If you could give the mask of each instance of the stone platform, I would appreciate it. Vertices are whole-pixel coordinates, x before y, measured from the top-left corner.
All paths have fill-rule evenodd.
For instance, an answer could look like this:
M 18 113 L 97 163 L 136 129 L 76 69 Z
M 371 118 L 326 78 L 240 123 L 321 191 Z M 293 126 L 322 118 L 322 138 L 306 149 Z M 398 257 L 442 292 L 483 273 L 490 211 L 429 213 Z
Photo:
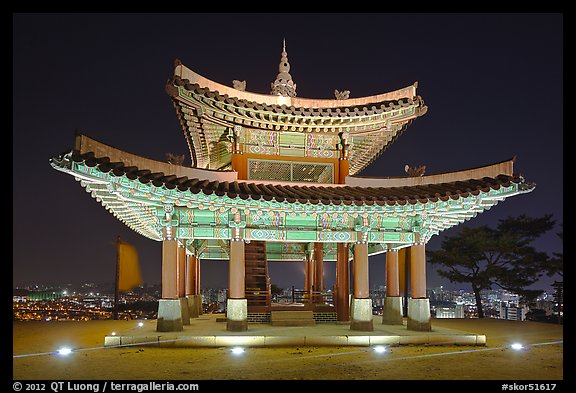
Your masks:
M 350 330 L 349 325 L 344 323 L 324 323 L 313 326 L 276 326 L 260 323 L 249 323 L 247 332 L 231 332 L 226 330 L 226 323 L 222 321 L 224 316 L 220 314 L 204 314 L 198 318 L 191 319 L 190 325 L 184 326 L 184 330 L 179 332 L 156 332 L 156 320 L 144 320 L 143 326 L 126 331 L 111 333 L 104 338 L 104 345 L 108 347 L 119 346 L 197 347 L 215 347 L 238 346 L 264 347 L 271 346 L 279 347 L 308 346 L 361 346 L 384 345 L 390 346 L 409 345 L 463 345 L 482 346 L 487 344 L 485 335 L 434 326 L 434 320 L 432 320 L 432 331 L 420 332 L 407 330 L 405 319 L 403 325 L 382 325 L 380 316 L 374 316 L 373 321 L 374 330 L 370 332 Z

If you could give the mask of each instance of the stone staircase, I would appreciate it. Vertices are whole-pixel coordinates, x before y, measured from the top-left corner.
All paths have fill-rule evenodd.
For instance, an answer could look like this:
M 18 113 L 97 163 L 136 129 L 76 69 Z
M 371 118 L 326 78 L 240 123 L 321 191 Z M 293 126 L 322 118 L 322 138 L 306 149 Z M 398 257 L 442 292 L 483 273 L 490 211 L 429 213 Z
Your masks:
M 312 326 L 316 324 L 314 318 L 313 311 L 271 311 L 271 326 Z

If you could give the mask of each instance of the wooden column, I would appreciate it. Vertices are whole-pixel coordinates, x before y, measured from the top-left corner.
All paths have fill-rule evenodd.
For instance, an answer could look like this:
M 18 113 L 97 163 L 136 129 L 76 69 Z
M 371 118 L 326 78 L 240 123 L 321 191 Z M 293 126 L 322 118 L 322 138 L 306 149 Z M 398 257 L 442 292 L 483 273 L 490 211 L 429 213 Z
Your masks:
M 354 299 L 369 299 L 369 281 L 368 258 L 368 243 L 356 243 L 354 246 L 354 262 L 353 266 L 354 272 Z
M 354 245 L 354 261 L 353 268 L 354 296 L 351 302 L 350 321 L 350 330 L 373 331 L 373 323 L 372 302 L 369 295 L 369 277 L 368 242 L 359 242 Z
M 157 331 L 163 332 L 178 331 L 183 331 L 183 325 L 188 325 L 190 320 L 185 299 L 178 294 L 181 288 L 178 274 L 179 272 L 179 260 L 178 256 L 179 252 L 178 247 L 177 240 L 171 239 L 162 241 L 162 297 L 159 301 L 157 323 Z
M 239 236 L 230 240 L 230 253 L 229 276 L 229 295 L 227 300 L 226 323 L 226 327 L 227 331 L 246 331 L 248 327 L 247 314 L 248 316 L 247 305 L 247 300 L 245 296 L 245 249 L 244 240 Z
M 348 158 L 340 158 L 339 161 L 339 178 L 338 180 L 339 184 L 345 184 L 345 179 L 349 174 L 349 162 Z
M 307 277 L 308 287 L 305 288 L 306 290 L 309 301 L 313 301 L 312 293 L 315 288 L 315 263 L 314 256 L 312 252 L 306 252 L 307 266 L 307 273 L 306 271 Z
M 242 239 L 236 240 L 230 240 L 230 253 L 229 276 L 229 299 L 245 299 L 245 257 L 244 242 Z
M 237 180 L 247 180 L 247 163 L 240 144 L 240 137 L 241 127 L 237 126 L 234 126 L 232 134 L 229 137 L 232 143 L 232 161 L 231 159 L 232 170 L 237 172 Z
M 197 303 L 198 311 L 198 315 L 202 315 L 203 313 L 202 303 L 201 288 L 201 261 L 199 257 L 200 256 L 195 256 L 195 262 L 196 260 L 195 267 L 196 265 L 195 288 L 195 296 L 196 294 L 198 300 Z
M 162 299 L 178 299 L 178 287 L 177 264 L 177 240 L 163 240 L 162 245 Z
M 323 278 L 324 274 L 323 267 L 323 243 L 317 241 L 314 245 L 314 262 L 315 272 L 314 277 L 315 281 L 314 288 L 315 291 L 324 291 L 324 282 Z M 322 302 L 322 297 L 318 296 L 315 302 Z
M 196 265 L 195 288 L 195 294 L 200 296 L 201 292 L 201 261 L 199 257 L 195 255 L 195 262 L 196 260 L 195 267 Z
M 408 312 L 407 329 L 417 331 L 431 331 L 431 323 L 430 304 L 429 300 L 426 296 L 426 268 L 425 243 L 417 243 L 411 246 L 410 255 L 411 261 L 410 265 L 411 271 L 411 297 L 408 302 Z
M 186 259 L 186 287 L 185 291 L 187 296 L 196 295 L 196 273 L 197 269 L 196 262 L 196 256 L 189 254 Z
M 238 180 L 246 180 L 247 175 L 246 170 L 246 161 L 242 152 L 238 151 L 239 152 L 233 152 L 232 155 L 232 170 L 237 172 L 238 174 Z
M 410 265 L 411 261 L 410 254 L 411 254 L 410 247 L 400 249 L 398 252 L 399 268 L 399 273 L 400 293 L 403 298 L 402 307 L 402 313 L 405 318 L 408 314 L 408 303 L 410 288 Z
M 389 248 L 386 253 L 386 296 L 384 300 L 382 318 L 382 324 L 391 325 L 403 325 L 402 308 L 402 298 L 400 295 L 400 287 L 399 252 Z
M 304 262 L 304 285 L 305 297 L 306 297 L 308 292 L 311 285 L 310 282 L 309 271 L 309 267 L 310 261 L 308 257 L 308 255 L 305 251 Z
M 410 253 L 411 263 L 411 299 L 421 299 L 426 298 L 426 269 L 425 244 L 416 244 L 411 247 Z
M 184 298 L 186 294 L 186 249 L 182 246 L 178 244 L 177 251 L 177 283 L 178 288 L 177 290 L 179 298 Z
M 386 296 L 391 297 L 396 297 L 400 296 L 399 266 L 398 259 L 398 250 L 388 250 L 386 253 Z
M 337 243 L 336 281 L 336 296 L 335 303 L 338 321 L 349 321 L 349 314 L 350 310 L 349 305 L 350 283 L 349 255 L 348 251 L 348 247 L 346 243 Z
M 338 180 L 338 184 L 345 184 L 345 179 L 349 174 L 349 146 L 348 141 L 349 135 L 347 132 L 339 133 L 340 140 L 339 149 L 340 154 L 339 157 Z

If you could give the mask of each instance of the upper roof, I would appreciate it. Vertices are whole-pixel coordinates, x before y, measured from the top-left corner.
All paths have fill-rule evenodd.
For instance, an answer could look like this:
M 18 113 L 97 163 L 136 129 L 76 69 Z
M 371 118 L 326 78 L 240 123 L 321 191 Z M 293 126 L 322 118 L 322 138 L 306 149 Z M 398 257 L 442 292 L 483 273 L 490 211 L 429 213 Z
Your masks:
M 340 117 L 353 117 L 368 114 L 377 114 L 386 109 L 381 107 L 383 103 L 390 102 L 389 106 L 394 106 L 393 102 L 405 99 L 412 100 L 418 98 L 423 103 L 421 97 L 417 96 L 417 81 L 409 86 L 393 91 L 365 97 L 342 99 L 318 99 L 256 93 L 240 90 L 218 83 L 198 74 L 187 67 L 177 59 L 175 62 L 174 81 L 181 81 L 178 85 L 197 85 L 200 89 L 205 89 L 223 98 L 222 101 L 229 99 L 239 102 L 253 103 L 268 106 L 274 111 L 280 110 L 286 114 L 300 114 L 297 109 L 311 109 L 316 110 L 309 115 Z M 379 107 L 371 107 L 379 103 Z
M 272 85 L 274 94 L 259 94 L 233 88 L 210 80 L 194 72 L 177 60 L 172 79 L 167 82 L 166 91 L 172 98 L 189 147 L 193 167 L 222 170 L 231 170 L 231 131 L 238 136 L 244 153 L 264 155 L 280 155 L 281 142 L 277 134 L 286 133 L 300 134 L 305 142 L 300 146 L 287 146 L 293 150 L 292 156 L 338 160 L 342 142 L 341 138 L 345 136 L 350 161 L 349 174 L 354 175 L 370 164 L 391 144 L 397 139 L 413 120 L 427 112 L 427 107 L 421 97 L 416 94 L 417 83 L 395 91 L 366 97 L 341 99 L 313 99 L 279 94 L 295 94 L 295 85 L 282 63 L 277 80 Z

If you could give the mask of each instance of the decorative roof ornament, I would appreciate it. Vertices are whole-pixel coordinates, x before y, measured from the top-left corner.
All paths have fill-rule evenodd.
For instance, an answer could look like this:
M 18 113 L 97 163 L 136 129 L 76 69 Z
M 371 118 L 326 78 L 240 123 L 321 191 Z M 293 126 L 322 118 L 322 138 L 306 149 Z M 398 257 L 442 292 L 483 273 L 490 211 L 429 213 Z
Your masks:
M 415 177 L 424 176 L 426 169 L 426 165 L 420 165 L 416 167 L 412 167 L 408 165 L 405 165 L 405 171 L 408 175 L 410 177 Z
M 340 91 L 336 89 L 334 92 L 336 101 L 337 100 L 342 100 L 349 99 L 350 91 L 348 90 L 344 90 L 340 92 Z
M 246 89 L 246 80 L 241 81 L 237 80 L 233 80 L 233 88 L 240 91 L 245 91 Z
M 178 165 L 182 165 L 184 161 L 185 157 L 185 155 L 177 155 L 169 152 L 167 153 L 166 154 L 166 159 L 168 163 Z
M 271 85 L 272 90 L 270 94 L 288 97 L 296 97 L 296 85 L 293 81 L 291 76 L 289 72 L 290 70 L 290 63 L 289 65 L 285 44 L 285 40 L 283 40 L 283 48 L 281 60 L 279 66 L 279 72 L 277 76 L 275 81 Z

